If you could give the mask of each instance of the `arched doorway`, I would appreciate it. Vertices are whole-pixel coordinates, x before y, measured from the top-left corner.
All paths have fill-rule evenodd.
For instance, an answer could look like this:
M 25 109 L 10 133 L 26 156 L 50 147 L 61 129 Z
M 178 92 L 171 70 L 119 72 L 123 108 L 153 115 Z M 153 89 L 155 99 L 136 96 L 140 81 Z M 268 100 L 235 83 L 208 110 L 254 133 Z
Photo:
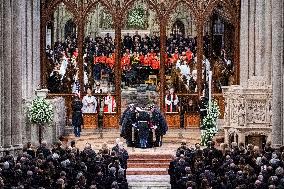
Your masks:
M 74 19 L 71 19 L 67 21 L 65 25 L 65 29 L 64 36 L 66 40 L 68 37 L 71 38 L 75 38 L 76 36 L 76 25 L 74 21 L 72 20 Z
M 179 19 L 175 21 L 172 27 L 172 31 L 173 35 L 177 36 L 180 35 L 184 36 L 185 34 L 185 28 L 184 23 L 180 20 Z

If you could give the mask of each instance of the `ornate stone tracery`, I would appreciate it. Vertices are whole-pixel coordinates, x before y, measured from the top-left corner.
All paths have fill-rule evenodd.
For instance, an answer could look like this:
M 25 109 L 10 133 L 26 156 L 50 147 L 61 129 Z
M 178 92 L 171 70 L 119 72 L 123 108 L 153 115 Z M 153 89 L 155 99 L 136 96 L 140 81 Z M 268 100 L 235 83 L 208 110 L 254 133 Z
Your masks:
M 46 59 L 44 50 L 46 45 L 45 37 L 46 31 L 46 25 L 50 20 L 56 8 L 60 3 L 64 3 L 67 9 L 72 15 L 77 27 L 77 35 L 79 55 L 78 59 L 79 69 L 79 79 L 82 92 L 83 90 L 83 42 L 86 24 L 87 15 L 99 4 L 110 14 L 113 20 L 113 27 L 115 31 L 115 40 L 116 48 L 115 56 L 116 58 L 115 63 L 116 93 L 118 109 L 118 115 L 120 115 L 121 107 L 121 91 L 120 87 L 121 83 L 120 57 L 121 41 L 121 32 L 124 22 L 127 17 L 125 15 L 131 8 L 134 3 L 135 5 L 136 0 L 126 0 L 122 1 L 106 0 L 50 0 L 46 1 L 42 1 L 41 6 L 41 73 L 46 73 L 46 69 L 45 65 Z M 235 44 L 239 43 L 239 2 L 240 0 L 235 1 L 231 0 L 179 0 L 175 1 L 169 0 L 158 1 L 154 0 L 143 0 L 156 14 L 157 18 L 160 22 L 159 32 L 161 37 L 160 41 L 161 45 L 160 49 L 161 53 L 160 81 L 161 88 L 165 88 L 165 68 L 166 40 L 167 26 L 173 11 L 178 5 L 185 4 L 189 10 L 196 25 L 197 39 L 197 53 L 198 87 L 198 95 L 202 95 L 202 68 L 203 26 L 207 19 L 218 5 L 222 5 L 224 8 L 224 14 L 230 16 L 235 27 Z M 235 80 L 237 85 L 239 80 L 238 67 L 239 66 L 238 59 L 239 46 L 236 44 L 235 49 L 236 54 L 234 60 L 237 66 L 236 76 Z M 42 74 L 41 81 L 42 85 L 46 86 L 47 75 Z M 163 99 L 165 91 L 160 89 L 160 98 Z M 164 107 L 164 101 L 160 101 L 160 107 Z

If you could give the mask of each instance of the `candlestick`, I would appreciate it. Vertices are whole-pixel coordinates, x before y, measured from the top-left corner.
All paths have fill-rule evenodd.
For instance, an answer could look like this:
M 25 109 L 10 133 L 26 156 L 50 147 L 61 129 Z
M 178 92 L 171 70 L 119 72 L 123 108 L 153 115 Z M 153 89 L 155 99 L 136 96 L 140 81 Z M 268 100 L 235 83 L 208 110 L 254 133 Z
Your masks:
M 211 109 L 211 100 L 212 96 L 211 95 L 212 89 L 211 91 L 212 83 L 212 71 L 209 71 L 209 82 L 208 80 L 209 84 L 208 86 L 209 90 L 209 113 Z

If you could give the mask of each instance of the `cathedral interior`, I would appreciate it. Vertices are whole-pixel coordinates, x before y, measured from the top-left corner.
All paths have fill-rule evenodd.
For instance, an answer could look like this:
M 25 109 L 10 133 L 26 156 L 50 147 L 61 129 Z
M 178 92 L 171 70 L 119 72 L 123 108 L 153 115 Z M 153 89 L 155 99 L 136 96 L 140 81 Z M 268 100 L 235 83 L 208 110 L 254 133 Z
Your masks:
M 138 111 L 151 111 L 155 106 L 167 126 L 167 133 L 161 136 L 164 144 L 147 149 L 138 149 L 130 145 L 127 149 L 130 157 L 126 174 L 129 186 L 121 184 L 118 188 L 178 188 L 177 180 L 173 181 L 169 166 L 172 156 L 177 154 L 176 149 L 186 142 L 196 148 L 197 144 L 206 149 L 207 141 L 203 144 L 205 122 L 212 109 L 217 111 L 214 127 L 214 134 L 210 137 L 219 151 L 237 146 L 253 146 L 265 152 L 268 144 L 274 149 L 283 149 L 284 143 L 283 95 L 284 91 L 284 60 L 283 56 L 284 42 L 283 34 L 284 10 L 283 0 L 54 0 L 0 0 L 0 58 L 1 62 L 0 83 L 1 95 L 0 102 L 0 167 L 5 164 L 7 154 L 19 155 L 28 148 L 27 143 L 35 146 L 42 145 L 42 141 L 49 147 L 55 148 L 53 144 L 60 140 L 62 144 L 67 146 L 74 140 L 80 150 L 86 149 L 86 143 L 91 145 L 97 153 L 107 144 L 111 145 L 119 138 L 128 145 L 129 140 L 121 134 L 124 127 L 122 120 L 130 105 L 134 105 Z M 39 126 L 31 122 L 28 113 L 34 99 L 38 98 L 44 93 L 44 99 L 52 105 L 53 119 L 49 125 Z M 90 94 L 96 99 L 94 111 L 83 111 L 82 117 L 83 121 L 80 138 L 74 136 L 74 99 L 80 99 L 84 105 L 84 99 Z M 189 188 L 206 188 L 200 180 L 199 186 Z M 159 136 L 154 130 L 150 137 Z M 92 185 L 87 178 L 86 188 Z M 143 161 L 151 161 L 156 161 L 149 165 Z M 151 180 L 151 175 L 157 176 L 155 181 Z M 209 183 L 214 189 L 220 186 Z M 143 176 L 141 182 L 136 175 Z M 158 185 L 159 181 L 166 185 Z M 11 182 L 4 179 L 3 183 Z M 121 167 L 125 165 L 122 160 Z

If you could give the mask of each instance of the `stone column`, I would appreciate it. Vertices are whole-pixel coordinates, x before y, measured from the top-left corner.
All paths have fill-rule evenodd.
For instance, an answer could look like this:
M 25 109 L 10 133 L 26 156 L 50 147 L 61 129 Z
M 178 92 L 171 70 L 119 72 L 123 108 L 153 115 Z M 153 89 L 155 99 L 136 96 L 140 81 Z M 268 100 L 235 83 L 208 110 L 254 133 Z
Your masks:
M 34 82 L 33 81 L 33 52 L 38 48 L 34 48 L 32 43 L 33 41 L 33 34 L 32 29 L 33 25 L 32 20 L 32 13 L 33 7 L 32 9 L 32 4 L 31 0 L 27 0 L 29 1 L 26 1 L 26 49 L 25 53 L 27 58 L 25 63 L 22 67 L 26 67 L 26 72 L 23 72 L 23 77 L 25 77 L 26 78 L 25 83 L 25 90 L 26 90 L 24 98 L 27 99 L 31 98 L 34 92 L 32 87 Z
M 249 26 L 249 4 L 248 0 L 242 0 L 241 5 L 241 16 L 240 31 L 241 29 L 240 36 L 240 61 L 240 85 L 245 86 L 246 86 L 247 81 L 249 78 L 249 52 L 248 54 L 249 48 L 249 32 L 248 28 Z
M 263 9 L 264 5 L 263 4 L 264 0 L 256 0 L 255 22 L 255 75 L 258 76 L 262 76 L 264 75 L 263 65 L 263 51 L 264 41 L 263 37 L 264 31 L 264 24 L 263 26 L 264 14 Z
M 2 91 L 4 78 L 3 73 L 4 66 L 3 55 L 3 32 L 2 27 L 3 21 L 2 23 L 3 17 L 3 4 L 1 0 L 0 7 L 0 90 L 1 88 L 0 93 L 0 149 L 2 148 L 3 142 L 3 135 L 2 130 L 3 130 L 2 126 L 4 125 L 2 121 L 3 113 L 4 115 L 3 106 L 2 101 L 3 93 Z
M 272 144 L 276 147 L 280 147 L 283 143 L 283 75 L 282 77 L 283 71 L 283 33 L 283 5 L 282 1 L 276 0 L 272 0 L 272 34 L 273 32 L 272 41 L 272 64 L 273 76 L 272 80 L 273 84 L 273 88 L 272 111 L 273 113 L 272 118 Z
M 3 147 L 6 148 L 10 148 L 11 146 L 11 107 L 12 103 L 11 96 L 11 83 L 12 81 L 11 72 L 12 50 L 11 52 L 12 30 L 12 12 L 11 7 L 12 9 L 11 1 L 2 0 L 3 6 L 3 48 L 3 58 L 3 62 L 6 66 L 3 66 L 3 85 L 1 89 L 3 92 L 3 100 L 2 102 L 4 106 L 3 109 L 3 115 L 1 116 L 3 127 L 4 125 L 3 131 L 4 129 L 4 136 Z
M 271 0 L 265 0 L 265 20 L 264 27 L 265 25 L 265 30 L 264 34 L 265 38 L 264 44 L 265 42 L 264 51 L 264 60 L 263 65 L 264 63 L 263 69 L 264 67 L 264 72 L 266 73 L 267 81 L 268 84 L 271 84 L 272 70 L 271 62 L 272 56 L 271 58 L 272 44 L 272 25 L 271 4 Z
M 250 0 L 249 7 L 249 49 L 248 47 L 249 55 L 249 77 L 250 77 L 255 75 L 255 0 Z
M 21 79 L 22 73 L 22 60 L 21 58 L 22 54 L 22 50 L 27 50 L 22 47 L 22 21 L 23 13 L 25 9 L 22 6 L 24 1 L 14 0 L 12 7 L 12 14 L 13 16 L 12 21 L 13 29 L 12 33 L 13 37 L 12 42 L 12 54 L 13 52 L 12 61 L 12 70 L 11 68 L 12 74 L 8 77 L 12 78 L 12 89 L 11 100 L 12 108 L 11 106 L 12 113 L 12 117 L 11 115 L 12 120 L 11 124 L 12 124 L 11 130 L 12 140 L 12 146 L 18 147 L 22 145 L 21 123 L 22 115 L 22 77 Z
M 34 91 L 38 86 L 40 83 L 41 76 L 40 55 L 40 1 L 38 0 L 31 0 L 32 2 L 31 14 L 32 18 L 32 48 L 33 46 L 32 55 L 32 68 L 33 72 L 32 77 L 32 87 L 31 92 L 34 97 Z

